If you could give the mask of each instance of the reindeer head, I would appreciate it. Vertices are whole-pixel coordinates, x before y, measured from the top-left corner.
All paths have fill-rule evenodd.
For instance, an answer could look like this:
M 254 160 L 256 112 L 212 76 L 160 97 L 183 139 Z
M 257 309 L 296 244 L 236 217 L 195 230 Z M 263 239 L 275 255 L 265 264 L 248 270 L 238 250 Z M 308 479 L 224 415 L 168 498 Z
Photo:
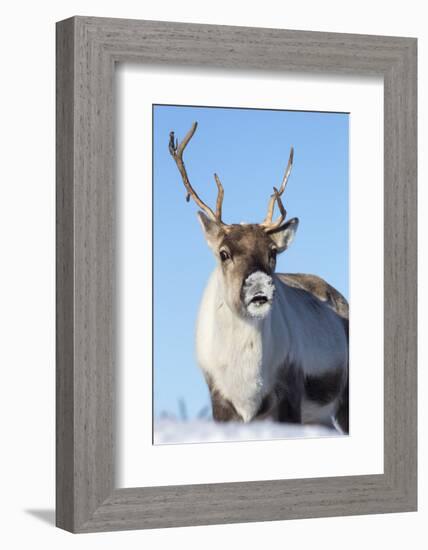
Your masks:
M 224 194 L 223 187 L 218 176 L 214 174 L 218 192 L 215 212 L 202 201 L 190 183 L 183 160 L 183 151 L 195 133 L 197 126 L 196 121 L 181 142 L 175 141 L 174 132 L 170 132 L 169 150 L 177 165 L 187 192 L 186 201 L 192 198 L 201 210 L 198 215 L 207 242 L 214 254 L 221 270 L 225 300 L 230 309 L 243 317 L 260 318 L 266 317 L 272 307 L 275 291 L 274 281 L 272 277 L 276 266 L 276 256 L 288 248 L 292 241 L 298 226 L 298 219 L 294 218 L 285 222 L 286 214 L 281 198 L 291 171 L 293 159 L 293 148 L 291 149 L 288 164 L 279 190 L 275 187 L 269 201 L 267 216 L 261 224 L 225 224 L 222 220 L 222 205 Z M 272 221 L 275 204 L 279 207 L 280 214 L 277 220 Z

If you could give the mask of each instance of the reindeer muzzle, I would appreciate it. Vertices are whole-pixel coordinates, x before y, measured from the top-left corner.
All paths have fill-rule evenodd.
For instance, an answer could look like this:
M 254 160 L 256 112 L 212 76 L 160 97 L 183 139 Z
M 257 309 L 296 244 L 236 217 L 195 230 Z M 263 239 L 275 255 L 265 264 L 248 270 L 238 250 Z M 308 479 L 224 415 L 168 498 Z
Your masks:
M 248 313 L 254 317 L 264 317 L 268 312 L 272 304 L 275 288 L 272 277 L 262 271 L 257 271 L 250 274 L 245 280 L 242 289 L 242 295 L 244 304 Z

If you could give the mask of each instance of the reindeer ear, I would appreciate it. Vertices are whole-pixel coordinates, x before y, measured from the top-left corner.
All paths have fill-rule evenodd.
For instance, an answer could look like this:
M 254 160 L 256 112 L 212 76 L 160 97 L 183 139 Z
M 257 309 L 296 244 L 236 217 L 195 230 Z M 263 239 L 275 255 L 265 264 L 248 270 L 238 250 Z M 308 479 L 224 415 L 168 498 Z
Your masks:
M 278 253 L 285 251 L 289 247 L 293 240 L 298 227 L 299 222 L 298 218 L 293 218 L 277 229 L 270 233 L 270 236 L 275 243 L 276 244 Z
M 215 221 L 209 218 L 206 214 L 201 211 L 198 211 L 197 215 L 205 236 L 206 240 L 208 244 L 211 248 L 215 248 L 219 241 L 222 235 L 223 231 L 220 225 Z

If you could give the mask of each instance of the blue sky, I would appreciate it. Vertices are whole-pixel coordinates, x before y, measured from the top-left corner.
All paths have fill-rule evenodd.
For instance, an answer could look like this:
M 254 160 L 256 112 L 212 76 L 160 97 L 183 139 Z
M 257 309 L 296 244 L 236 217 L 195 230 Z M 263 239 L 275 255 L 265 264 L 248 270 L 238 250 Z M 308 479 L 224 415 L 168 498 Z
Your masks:
M 280 185 L 288 159 L 290 147 L 294 146 L 294 165 L 283 198 L 288 218 L 298 217 L 301 223 L 291 248 L 278 257 L 277 271 L 311 273 L 323 277 L 348 298 L 348 172 L 349 114 L 287 111 L 173 106 L 158 105 L 153 107 L 154 207 L 154 415 L 158 416 L 163 411 L 179 415 L 179 400 L 184 401 L 188 417 L 193 418 L 209 401 L 208 390 L 195 361 L 194 344 L 195 323 L 199 304 L 206 282 L 216 263 L 205 241 L 196 217 L 197 207 L 193 201 L 185 202 L 185 189 L 175 164 L 168 151 L 169 132 L 173 130 L 180 141 L 195 120 L 199 128 L 184 152 L 184 158 L 190 181 L 204 201 L 214 209 L 216 197 L 216 187 L 213 174 L 217 172 L 224 186 L 223 219 L 226 223 L 261 222 L 265 216 L 272 187 Z

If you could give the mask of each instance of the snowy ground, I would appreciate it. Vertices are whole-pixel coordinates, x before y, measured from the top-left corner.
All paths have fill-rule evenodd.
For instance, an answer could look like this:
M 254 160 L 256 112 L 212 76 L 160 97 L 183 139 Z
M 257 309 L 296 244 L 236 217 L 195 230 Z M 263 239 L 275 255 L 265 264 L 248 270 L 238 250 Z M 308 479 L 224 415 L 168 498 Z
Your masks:
M 226 423 L 217 423 L 207 419 L 186 421 L 171 419 L 161 419 L 154 422 L 154 444 L 163 444 L 192 443 L 232 441 L 268 440 L 277 439 L 312 438 L 325 437 L 336 437 L 342 435 L 337 431 L 323 426 L 276 423 L 268 420 L 255 422 L 246 424 L 234 422 Z

